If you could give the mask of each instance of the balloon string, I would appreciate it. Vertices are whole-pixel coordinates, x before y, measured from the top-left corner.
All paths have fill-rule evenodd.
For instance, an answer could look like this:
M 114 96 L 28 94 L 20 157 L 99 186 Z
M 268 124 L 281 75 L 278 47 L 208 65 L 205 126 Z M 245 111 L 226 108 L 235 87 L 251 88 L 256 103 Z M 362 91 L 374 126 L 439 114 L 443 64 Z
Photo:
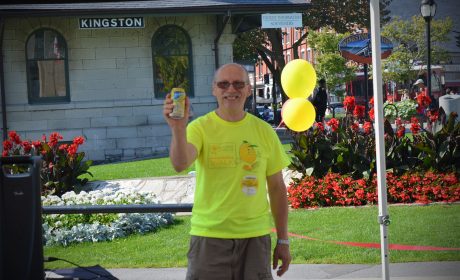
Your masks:
M 282 125 L 284 124 L 284 120 L 281 120 L 280 125 L 279 123 L 278 127 L 275 128 L 275 130 L 279 129 L 281 126 Z

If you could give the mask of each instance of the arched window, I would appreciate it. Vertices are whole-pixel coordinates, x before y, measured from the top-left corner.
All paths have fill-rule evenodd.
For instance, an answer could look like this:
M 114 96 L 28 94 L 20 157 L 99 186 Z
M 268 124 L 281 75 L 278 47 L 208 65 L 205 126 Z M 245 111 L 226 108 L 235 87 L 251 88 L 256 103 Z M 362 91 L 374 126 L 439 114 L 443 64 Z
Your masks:
M 68 82 L 68 65 L 67 46 L 65 41 L 61 34 L 51 29 L 39 29 L 32 33 L 27 40 L 26 45 L 27 80 L 29 104 L 40 103 L 47 103 L 70 102 Z
M 179 87 L 184 88 L 189 98 L 194 96 L 193 90 L 192 53 L 191 41 L 189 36 L 184 29 L 174 25 L 165 25 L 158 30 L 154 35 L 152 39 L 152 57 L 154 81 L 154 90 L 155 98 L 163 99 L 170 90 L 175 87 Z

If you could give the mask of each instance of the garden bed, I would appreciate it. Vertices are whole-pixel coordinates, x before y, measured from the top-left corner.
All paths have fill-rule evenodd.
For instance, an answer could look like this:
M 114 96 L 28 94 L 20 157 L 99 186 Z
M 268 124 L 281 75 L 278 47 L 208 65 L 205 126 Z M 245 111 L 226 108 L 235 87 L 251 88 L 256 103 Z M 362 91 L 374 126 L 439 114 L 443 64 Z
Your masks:
M 377 179 L 376 174 L 372 180 L 354 179 L 351 176 L 334 173 L 329 173 L 323 178 L 316 178 L 312 176 L 306 176 L 301 179 L 294 179 L 288 188 L 288 199 L 292 208 L 312 208 L 334 206 L 356 206 L 377 204 L 378 200 Z M 455 173 L 438 173 L 428 172 L 420 173 L 406 174 L 399 176 L 387 172 L 387 199 L 388 203 L 416 203 L 427 204 L 433 202 L 444 202 L 448 203 L 460 201 L 460 186 L 459 179 Z

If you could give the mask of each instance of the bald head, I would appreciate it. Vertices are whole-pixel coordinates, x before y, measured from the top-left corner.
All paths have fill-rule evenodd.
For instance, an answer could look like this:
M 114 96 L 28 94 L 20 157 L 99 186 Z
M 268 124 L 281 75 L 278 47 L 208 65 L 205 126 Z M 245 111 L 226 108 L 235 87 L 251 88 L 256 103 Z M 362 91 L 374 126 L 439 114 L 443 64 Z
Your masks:
M 230 67 L 238 68 L 242 70 L 244 74 L 244 82 L 249 83 L 249 75 L 247 70 L 241 65 L 237 63 L 229 63 L 223 65 L 216 70 L 214 77 L 213 82 L 216 82 L 222 71 L 223 70 L 229 67 L 232 68 Z

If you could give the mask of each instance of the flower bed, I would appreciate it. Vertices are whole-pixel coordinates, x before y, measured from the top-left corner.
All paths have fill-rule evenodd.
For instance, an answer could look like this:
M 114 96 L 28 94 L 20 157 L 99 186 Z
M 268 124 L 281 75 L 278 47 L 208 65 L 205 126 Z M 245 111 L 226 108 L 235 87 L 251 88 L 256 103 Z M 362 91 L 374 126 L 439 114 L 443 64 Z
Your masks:
M 43 160 L 42 164 L 40 177 L 43 185 L 42 190 L 42 194 L 51 194 L 60 195 L 68 191 L 73 190 L 75 186 L 82 186 L 89 180 L 77 178 L 81 175 L 86 174 L 92 175 L 88 170 L 92 163 L 92 160 L 84 160 L 85 156 L 85 152 L 78 152 L 79 147 L 84 144 L 85 140 L 82 136 L 74 137 L 72 142 L 68 144 L 60 144 L 59 141 L 63 140 L 63 136 L 56 132 L 51 133 L 48 140 L 45 134 L 42 136 L 42 140 L 33 141 L 29 140 L 22 140 L 17 131 L 9 131 L 7 140 L 3 141 L 3 148 L 2 157 L 12 156 L 29 155 L 41 156 Z M 5 166 L 7 171 L 11 174 L 23 173 L 26 167 L 18 165 Z
M 43 215 L 43 239 L 45 245 L 61 245 L 66 246 L 73 243 L 109 241 L 121 237 L 125 237 L 136 232 L 142 234 L 154 231 L 163 226 L 169 225 L 173 223 L 173 215 L 169 213 L 153 214 L 154 213 L 141 214 L 135 213 L 123 214 L 61 214 Z M 105 189 L 87 192 L 83 191 L 76 195 L 73 191 L 64 194 L 60 197 L 53 195 L 42 197 L 42 202 L 44 206 L 57 205 L 61 206 L 68 205 L 97 205 L 130 204 L 142 204 L 155 203 L 155 196 L 146 192 L 140 192 L 128 190 Z
M 322 178 L 316 178 L 312 176 L 306 176 L 302 179 L 293 181 L 288 188 L 288 200 L 293 208 L 311 208 L 333 206 L 357 206 L 371 204 L 376 204 L 378 200 L 377 189 L 377 179 L 375 175 L 371 181 L 360 179 L 355 180 L 351 176 L 334 173 L 330 173 Z M 421 203 L 426 204 L 432 202 L 451 202 L 460 201 L 460 185 L 459 180 L 454 173 L 443 174 L 430 172 L 425 173 L 405 174 L 401 176 L 397 176 L 392 173 L 387 173 L 387 199 L 389 203 Z

